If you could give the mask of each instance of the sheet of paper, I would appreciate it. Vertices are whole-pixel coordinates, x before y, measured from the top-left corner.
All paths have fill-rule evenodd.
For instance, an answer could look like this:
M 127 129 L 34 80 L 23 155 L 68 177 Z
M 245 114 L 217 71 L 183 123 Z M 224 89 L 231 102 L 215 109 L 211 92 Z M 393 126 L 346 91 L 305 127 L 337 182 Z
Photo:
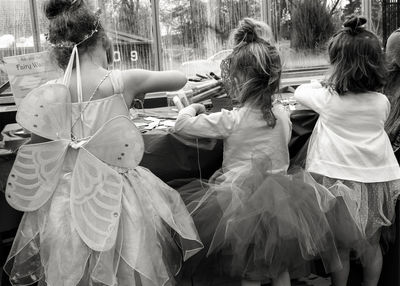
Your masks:
M 55 79 L 60 78 L 63 74 L 62 70 L 58 67 L 51 60 L 48 52 L 41 52 L 37 53 L 33 53 L 9 57 L 4 57 L 4 68 L 7 72 L 15 102 L 17 106 L 26 95 L 28 93 L 33 89 L 40 86 L 49 81 Z

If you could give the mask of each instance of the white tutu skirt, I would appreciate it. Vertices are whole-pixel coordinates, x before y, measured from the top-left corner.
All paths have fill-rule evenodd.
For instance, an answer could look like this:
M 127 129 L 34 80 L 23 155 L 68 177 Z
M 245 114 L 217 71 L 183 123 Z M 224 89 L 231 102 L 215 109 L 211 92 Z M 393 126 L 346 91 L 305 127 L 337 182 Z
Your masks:
M 329 210 L 334 205 L 334 198 L 327 189 L 316 183 L 308 173 L 300 171 L 293 175 L 265 173 L 266 167 L 254 162 L 248 166 L 231 167 L 227 172 L 218 171 L 208 183 L 194 181 L 179 190 L 192 215 L 205 249 L 189 261 L 189 266 L 184 269 L 200 276 L 209 274 L 210 265 L 224 275 L 228 274 L 232 277 L 258 281 L 268 280 L 276 277 L 287 269 L 294 272 L 302 267 L 314 258 L 322 258 L 326 271 L 330 272 L 340 269 L 341 265 L 335 244 L 334 237 L 324 212 Z
M 315 176 L 316 179 L 327 188 L 336 198 L 336 205 L 326 214 L 334 234 L 338 248 L 354 250 L 357 257 L 362 257 L 365 250 L 373 244 L 378 244 L 382 227 L 387 227 L 391 225 L 395 217 L 395 209 L 397 200 L 400 193 L 400 180 L 378 183 L 363 183 L 359 182 L 342 180 L 321 176 Z
M 50 286 L 101 285 L 136 286 L 151 286 L 174 285 L 173 277 L 179 272 L 183 260 L 193 255 L 202 248 L 196 229 L 188 212 L 178 193 L 170 188 L 148 170 L 140 167 L 124 174 L 124 185 L 120 220 L 116 243 L 112 249 L 104 252 L 97 252 L 91 249 L 84 243 L 75 229 L 70 210 L 70 173 L 65 173 L 51 199 L 37 211 L 25 213 L 4 269 L 9 274 L 12 285 L 29 285 L 36 282 Z

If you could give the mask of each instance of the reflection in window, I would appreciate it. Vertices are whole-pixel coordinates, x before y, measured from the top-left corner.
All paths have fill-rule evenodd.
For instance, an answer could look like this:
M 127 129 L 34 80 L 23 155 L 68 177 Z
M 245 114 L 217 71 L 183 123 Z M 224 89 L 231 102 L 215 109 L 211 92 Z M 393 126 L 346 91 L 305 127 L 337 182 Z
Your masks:
M 155 56 L 157 39 L 154 30 L 153 2 L 159 2 L 159 20 L 162 51 L 161 56 L 161 69 L 180 69 L 188 75 L 203 74 L 213 71 L 218 73 L 221 60 L 229 54 L 231 48 L 229 36 L 240 20 L 245 17 L 250 17 L 268 22 L 272 28 L 275 35 L 276 42 L 281 54 L 285 69 L 313 68 L 328 65 L 326 43 L 330 36 L 341 27 L 346 16 L 353 13 L 362 14 L 362 0 L 160 0 L 84 0 L 94 9 L 99 8 L 103 11 L 102 19 L 108 33 L 114 44 L 114 68 L 124 69 L 133 68 L 156 69 Z M 34 52 L 28 0 L 0 0 L 0 57 L 31 52 Z M 371 14 L 370 29 L 382 37 L 382 25 L 381 0 L 371 0 Z M 46 0 L 35 0 L 38 8 L 38 20 L 40 32 L 41 46 L 45 47 L 44 35 L 47 31 L 47 21 L 43 14 L 43 4 Z M 5 78 L 3 73 L 1 81 Z
M 108 33 L 114 45 L 114 68 L 123 69 L 135 68 L 154 69 L 154 58 L 152 28 L 152 9 L 150 0 L 99 0 L 98 5 L 102 12 L 103 22 Z
M 34 52 L 34 43 L 31 22 L 29 1 L 23 0 L 0 0 L 0 7 L 0 63 L 3 63 L 3 58 L 10 56 L 30 53 Z M 4 84 L 8 79 L 6 74 L 0 64 L 0 85 Z
M 146 69 L 154 69 L 154 59 L 152 29 L 152 13 L 150 0 L 86 0 L 86 2 L 93 11 L 101 8 L 101 19 L 107 33 L 113 43 L 114 53 L 114 68 L 121 69 L 141 68 Z M 48 23 L 43 12 L 43 5 L 47 0 L 37 0 L 39 9 L 39 19 L 41 35 L 47 33 L 47 29 Z
M 271 21 L 273 24 L 273 30 L 277 37 L 279 48 L 281 52 L 285 69 L 294 69 L 328 65 L 327 52 L 327 42 L 334 32 L 341 28 L 346 17 L 352 14 L 362 14 L 362 0 L 332 0 L 328 1 L 320 0 L 272 0 L 272 10 Z M 371 0 L 371 20 L 368 28 L 382 37 L 382 25 L 381 0 Z
M 176 0 L 160 0 L 160 17 L 161 37 L 163 52 L 163 65 L 164 69 L 179 69 L 183 71 L 188 75 L 193 75 L 197 73 L 203 74 L 213 71 L 219 74 L 219 67 L 221 60 L 230 53 L 229 37 L 231 32 L 237 25 L 240 20 L 245 17 L 251 17 L 257 19 L 261 19 L 261 0 L 192 0 L 188 1 Z

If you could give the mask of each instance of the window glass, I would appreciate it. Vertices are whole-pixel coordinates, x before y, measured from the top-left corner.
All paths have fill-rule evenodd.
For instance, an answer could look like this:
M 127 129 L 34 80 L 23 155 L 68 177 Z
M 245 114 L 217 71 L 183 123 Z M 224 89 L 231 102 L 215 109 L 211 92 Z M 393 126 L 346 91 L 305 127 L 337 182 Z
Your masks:
M 230 53 L 231 46 L 229 41 L 231 32 L 244 17 L 250 17 L 268 22 L 273 30 L 276 42 L 281 54 L 285 70 L 321 67 L 328 64 L 326 45 L 329 38 L 342 24 L 346 16 L 354 13 L 361 14 L 362 0 L 334 0 L 330 1 L 312 0 L 157 0 L 159 8 L 159 20 L 161 51 L 161 69 L 180 69 L 189 76 L 211 72 L 219 73 L 220 61 Z M 103 23 L 114 45 L 114 68 L 124 69 L 131 68 L 157 69 L 155 62 L 156 48 L 156 39 L 153 26 L 154 20 L 152 0 L 85 0 L 94 9 L 101 8 Z M 34 52 L 29 0 L 0 0 L 0 57 Z M 370 28 L 382 38 L 382 25 L 381 0 L 371 0 L 371 15 Z M 46 0 L 37 0 L 41 47 L 45 47 L 45 35 L 48 24 L 43 12 L 43 4 Z M 6 75 L 1 72 L 0 83 L 6 81 Z M 311 21 L 304 21 L 304 19 L 314 19 Z
M 97 4 L 102 11 L 103 22 L 110 37 L 114 45 L 114 68 L 123 69 L 136 68 L 151 69 L 155 69 L 154 54 L 154 47 L 152 23 L 152 6 L 150 0 L 98 0 Z
M 347 16 L 354 14 L 362 15 L 362 0 L 333 0 L 329 1 L 319 0 L 271 0 L 271 21 L 282 56 L 284 64 L 284 69 L 288 70 L 295 69 L 314 68 L 320 66 L 325 66 L 328 64 L 327 50 L 327 42 L 334 32 L 341 28 Z M 382 38 L 382 23 L 381 0 L 371 0 L 371 20 L 368 27 Z
M 34 52 L 34 44 L 31 23 L 31 18 L 29 1 L 25 0 L 0 0 L 0 64 L 3 63 L 3 58 L 10 56 L 30 53 Z M 2 66 L 0 65 L 0 85 L 1 85 L 8 81 L 7 75 L 4 71 Z
M 86 2 L 93 11 L 101 8 L 101 19 L 105 29 L 113 44 L 114 52 L 114 68 L 119 69 L 141 68 L 146 69 L 155 69 L 154 60 L 154 43 L 152 33 L 152 8 L 150 0 L 86 0 Z M 47 31 L 48 24 L 43 12 L 43 4 L 47 0 L 37 0 L 39 4 L 39 15 L 42 37 Z
M 197 73 L 204 74 L 212 71 L 218 73 L 221 60 L 227 56 L 230 52 L 229 36 L 240 20 L 245 17 L 250 17 L 261 20 L 261 0 L 160 0 L 160 26 L 162 49 L 162 63 L 164 69 L 179 69 L 191 76 Z

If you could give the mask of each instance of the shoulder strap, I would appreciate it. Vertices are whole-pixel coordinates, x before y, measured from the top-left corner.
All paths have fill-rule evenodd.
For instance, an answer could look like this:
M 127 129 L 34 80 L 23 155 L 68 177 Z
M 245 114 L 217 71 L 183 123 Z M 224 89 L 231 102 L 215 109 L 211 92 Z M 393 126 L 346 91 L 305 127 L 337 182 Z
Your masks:
M 122 77 L 122 73 L 121 70 L 113 70 L 110 74 L 110 79 L 113 87 L 114 93 L 115 94 L 122 94 L 124 91 L 124 85 Z
M 69 62 L 64 74 L 63 84 L 67 86 L 69 86 L 71 76 L 74 63 L 74 59 L 75 61 L 76 70 L 77 78 L 77 90 L 78 102 L 83 102 L 82 88 L 81 77 L 80 66 L 78 50 L 77 45 L 75 45 L 71 54 Z

